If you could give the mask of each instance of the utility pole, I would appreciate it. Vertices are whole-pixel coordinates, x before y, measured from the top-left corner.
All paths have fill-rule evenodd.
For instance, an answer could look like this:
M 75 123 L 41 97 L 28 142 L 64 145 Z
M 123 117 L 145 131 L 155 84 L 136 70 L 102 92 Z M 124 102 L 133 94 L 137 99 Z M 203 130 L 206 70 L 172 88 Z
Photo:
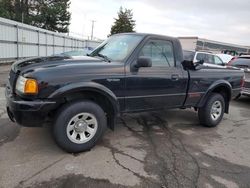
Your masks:
M 23 11 L 21 15 L 21 21 L 23 25 L 24 22 L 24 16 Z
M 97 21 L 93 20 L 92 21 L 92 25 L 91 36 L 91 40 L 93 40 L 93 35 L 94 27 L 94 23 Z

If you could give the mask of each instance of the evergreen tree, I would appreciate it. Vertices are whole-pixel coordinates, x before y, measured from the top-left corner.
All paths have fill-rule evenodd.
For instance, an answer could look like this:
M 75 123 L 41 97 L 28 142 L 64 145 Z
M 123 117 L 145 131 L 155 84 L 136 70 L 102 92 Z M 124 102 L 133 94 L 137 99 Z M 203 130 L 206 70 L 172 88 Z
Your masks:
M 131 32 L 135 32 L 135 20 L 133 20 L 133 14 L 131 9 L 125 9 L 124 11 L 122 7 L 120 7 L 120 9 L 118 13 L 118 18 L 115 18 L 115 21 L 111 28 L 110 35 L 112 35 L 118 33 Z
M 68 32 L 68 27 L 70 23 L 70 19 L 71 15 L 68 10 L 70 4 L 70 0 L 0 0 L 0 17 L 2 17 L 25 23 L 31 25 L 46 29 L 53 31 L 62 32 Z
M 7 0 L 0 0 L 0 17 L 9 18 L 10 20 L 13 16 L 14 11 L 14 7 L 12 6 L 11 1 Z
M 33 18 L 31 24 L 39 27 L 53 31 L 62 32 L 68 32 L 68 28 L 71 15 L 68 11 L 68 9 L 70 4 L 69 0 L 38 0 L 34 6 L 33 7 L 32 16 Z

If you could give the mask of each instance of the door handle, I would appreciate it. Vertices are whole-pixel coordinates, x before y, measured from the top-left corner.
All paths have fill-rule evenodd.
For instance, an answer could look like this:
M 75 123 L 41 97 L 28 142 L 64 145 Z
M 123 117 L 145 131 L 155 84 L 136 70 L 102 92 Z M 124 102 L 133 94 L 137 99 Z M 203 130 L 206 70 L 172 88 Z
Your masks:
M 171 80 L 175 81 L 179 80 L 179 75 L 178 74 L 174 74 L 172 75 L 171 76 Z

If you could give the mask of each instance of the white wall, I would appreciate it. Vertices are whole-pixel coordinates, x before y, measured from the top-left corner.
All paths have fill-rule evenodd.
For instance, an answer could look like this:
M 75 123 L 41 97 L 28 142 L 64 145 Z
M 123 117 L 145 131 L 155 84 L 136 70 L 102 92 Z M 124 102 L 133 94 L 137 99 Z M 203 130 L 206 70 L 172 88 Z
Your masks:
M 67 51 L 79 49 L 86 47 L 93 47 L 93 48 L 97 47 L 101 43 L 98 41 L 92 41 L 75 38 L 68 36 L 65 34 L 53 32 L 36 27 L 6 19 L 0 17 L 0 61 L 12 60 L 26 57 L 39 56 L 46 56 L 61 53 Z
M 198 38 L 179 38 L 180 41 L 182 46 L 183 50 L 196 50 L 196 46 Z

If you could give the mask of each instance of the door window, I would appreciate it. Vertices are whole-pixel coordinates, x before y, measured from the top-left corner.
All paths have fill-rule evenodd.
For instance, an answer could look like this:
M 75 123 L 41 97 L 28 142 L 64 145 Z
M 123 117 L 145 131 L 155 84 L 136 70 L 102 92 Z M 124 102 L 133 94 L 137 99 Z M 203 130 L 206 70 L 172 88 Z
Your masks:
M 158 66 L 173 67 L 175 66 L 175 62 L 173 50 L 173 46 L 171 42 L 167 41 L 157 40 L 150 40 L 142 49 L 139 55 L 140 56 L 148 57 L 151 58 L 153 67 Z
M 203 53 L 197 53 L 196 60 L 197 61 L 201 61 L 201 60 L 205 61 L 206 57 L 205 59 L 205 54 Z
M 206 58 L 205 62 L 211 64 L 215 64 L 214 60 L 214 56 L 210 54 L 206 54 Z
M 214 60 L 216 65 L 223 65 L 223 61 L 219 58 L 220 57 L 214 56 Z

